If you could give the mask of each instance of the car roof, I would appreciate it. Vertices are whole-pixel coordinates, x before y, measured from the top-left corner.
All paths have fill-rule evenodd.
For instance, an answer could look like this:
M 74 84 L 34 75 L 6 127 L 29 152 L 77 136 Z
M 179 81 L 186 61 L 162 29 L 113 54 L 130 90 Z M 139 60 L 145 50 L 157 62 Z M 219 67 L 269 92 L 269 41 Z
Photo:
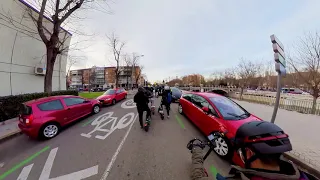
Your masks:
M 190 93 L 193 94 L 195 94 L 209 98 L 212 97 L 221 97 L 222 95 L 214 93 L 200 92 L 188 92 L 184 94 Z
M 68 95 L 61 95 L 57 96 L 52 96 L 40 98 L 28 101 L 23 104 L 30 105 L 37 103 L 45 102 L 58 99 L 65 97 L 63 98 L 70 97 L 78 97 L 80 96 Z

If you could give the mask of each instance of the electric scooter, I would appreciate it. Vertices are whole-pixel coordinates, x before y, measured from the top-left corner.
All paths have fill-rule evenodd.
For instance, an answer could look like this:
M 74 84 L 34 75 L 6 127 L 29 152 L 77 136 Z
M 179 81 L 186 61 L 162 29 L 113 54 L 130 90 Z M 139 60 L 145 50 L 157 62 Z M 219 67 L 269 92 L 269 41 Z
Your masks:
M 162 120 L 164 120 L 164 112 L 161 104 L 158 109 L 158 113 L 159 113 Z
M 152 96 L 149 97 L 150 105 L 150 110 L 152 115 L 156 114 L 155 113 L 155 110 L 154 101 Z M 147 133 L 148 132 L 151 122 L 151 115 L 149 118 L 148 116 L 144 125 L 144 129 Z

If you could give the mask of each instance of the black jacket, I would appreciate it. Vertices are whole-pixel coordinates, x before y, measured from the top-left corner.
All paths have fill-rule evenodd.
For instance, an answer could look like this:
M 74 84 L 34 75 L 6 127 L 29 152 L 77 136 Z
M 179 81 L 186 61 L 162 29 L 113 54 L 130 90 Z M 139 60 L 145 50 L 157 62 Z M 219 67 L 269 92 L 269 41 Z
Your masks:
M 145 92 L 139 91 L 139 93 L 138 91 L 134 97 L 134 102 L 135 102 L 137 107 L 140 108 L 138 107 L 143 107 L 147 106 L 148 102 L 149 104 L 149 99 L 146 94 Z

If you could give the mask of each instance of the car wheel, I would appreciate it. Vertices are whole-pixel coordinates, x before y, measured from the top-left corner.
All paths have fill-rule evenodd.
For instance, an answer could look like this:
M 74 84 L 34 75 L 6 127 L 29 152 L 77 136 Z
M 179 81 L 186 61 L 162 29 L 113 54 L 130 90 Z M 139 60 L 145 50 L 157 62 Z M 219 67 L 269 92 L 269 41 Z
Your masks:
M 214 149 L 215 153 L 219 156 L 225 159 L 229 158 L 232 154 L 233 150 L 232 151 L 231 146 L 228 140 L 225 140 L 227 139 L 223 137 L 219 137 L 215 140 L 216 146 Z
M 115 105 L 116 104 L 116 100 L 114 98 L 112 101 L 112 105 Z
M 42 134 L 40 134 L 42 138 L 46 139 L 50 139 L 58 135 L 58 134 L 60 130 L 60 128 L 58 124 L 56 123 L 48 123 L 46 124 L 42 127 L 40 133 Z
M 100 111 L 100 106 L 98 105 L 94 105 L 92 112 L 95 114 L 99 113 Z
M 181 104 L 179 104 L 178 108 L 178 112 L 181 114 L 183 114 L 183 109 Z

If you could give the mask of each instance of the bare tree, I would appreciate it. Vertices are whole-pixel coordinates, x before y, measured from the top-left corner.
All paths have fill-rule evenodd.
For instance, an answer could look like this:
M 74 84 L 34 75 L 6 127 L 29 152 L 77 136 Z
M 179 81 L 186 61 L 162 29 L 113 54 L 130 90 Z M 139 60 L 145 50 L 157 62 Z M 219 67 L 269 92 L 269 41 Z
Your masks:
M 138 70 L 136 68 L 139 66 L 139 61 L 140 57 L 142 57 L 145 55 L 139 55 L 136 53 L 132 53 L 132 60 L 131 58 L 132 67 L 131 82 L 131 84 L 132 82 L 131 87 L 133 87 L 134 79 L 134 77 L 138 75 L 139 76 L 138 79 L 140 78 L 141 71 L 139 74 L 139 72 L 135 72 Z M 141 70 L 141 68 L 140 66 L 140 70 L 137 71 L 139 71 Z
M 223 79 L 226 81 L 227 85 L 233 86 L 236 85 L 236 70 L 234 68 L 230 68 L 225 70 L 223 75 Z
M 289 62 L 292 66 L 295 71 L 299 76 L 306 86 L 311 90 L 311 94 L 313 97 L 313 103 L 311 111 L 313 115 L 316 111 L 316 101 L 319 96 L 320 88 L 320 36 L 318 32 L 313 33 L 309 32 L 304 37 L 300 38 L 300 42 L 294 47 L 295 50 L 293 56 L 289 58 Z
M 89 70 L 89 89 L 88 87 L 89 92 L 90 92 L 94 84 L 95 86 L 96 82 L 96 67 L 95 66 L 93 67 Z
M 124 70 L 126 77 L 126 81 L 127 79 L 126 86 L 128 89 L 129 85 L 129 77 L 133 76 L 132 75 L 132 61 L 131 57 L 127 54 L 126 54 L 122 56 L 124 57 L 123 58 L 125 65 L 125 72 Z
M 240 95 L 240 99 L 242 99 L 243 92 L 244 88 L 246 88 L 250 86 L 252 81 L 258 74 L 261 68 L 261 65 L 257 63 L 251 62 L 253 61 L 246 60 L 242 58 L 240 62 L 237 67 L 237 75 L 239 78 L 239 86 L 241 90 Z
M 141 76 L 142 76 L 142 72 L 144 68 L 141 64 L 140 67 L 135 73 L 135 82 L 138 86 L 138 82 Z
M 121 42 L 119 38 L 113 33 L 109 36 L 107 36 L 107 37 L 109 41 L 109 46 L 111 47 L 114 59 L 116 62 L 115 74 L 116 82 L 116 87 L 118 87 L 118 84 L 121 71 L 120 66 L 120 59 L 123 48 L 125 46 L 125 42 Z
M 24 6 L 20 6 L 19 2 L 20 1 L 15 1 L 19 6 L 22 9 L 27 13 L 20 17 L 13 17 L 9 11 L 6 13 L 4 12 L 0 12 L 0 20 L 5 22 L 6 26 L 17 31 L 22 34 L 37 40 L 43 42 L 46 48 L 45 56 L 46 58 L 46 72 L 44 80 L 44 91 L 50 93 L 52 90 L 52 81 L 53 71 L 56 60 L 59 55 L 67 55 L 72 46 L 77 46 L 80 42 L 73 44 L 69 44 L 70 36 L 62 27 L 67 26 L 70 31 L 73 31 L 73 34 L 83 35 L 83 33 L 80 33 L 77 29 L 72 27 L 71 23 L 82 18 L 76 12 L 80 9 L 91 9 L 98 10 L 97 7 L 104 9 L 103 5 L 99 2 L 97 2 L 90 0 L 42 0 L 40 1 L 34 1 L 36 7 L 39 7 L 39 13 L 30 8 Z M 36 28 L 30 27 L 23 24 L 22 21 L 24 19 L 31 19 L 31 22 L 33 22 Z

